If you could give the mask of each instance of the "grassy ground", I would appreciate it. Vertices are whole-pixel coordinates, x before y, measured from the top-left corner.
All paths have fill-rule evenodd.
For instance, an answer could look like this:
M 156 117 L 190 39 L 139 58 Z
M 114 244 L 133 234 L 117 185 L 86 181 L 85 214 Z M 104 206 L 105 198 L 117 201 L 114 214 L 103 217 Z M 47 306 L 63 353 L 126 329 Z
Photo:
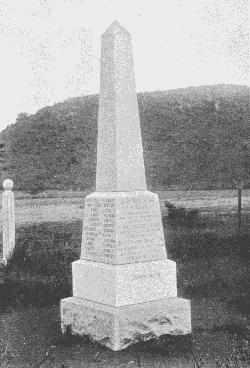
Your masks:
M 192 323 L 195 328 L 190 344 L 190 338 L 185 336 L 176 338 L 165 337 L 156 341 L 142 343 L 123 352 L 113 352 L 90 341 L 75 338 L 65 339 L 60 332 L 60 319 L 58 307 L 60 299 L 72 295 L 71 261 L 79 259 L 82 229 L 82 221 L 59 223 L 44 223 L 17 227 L 15 252 L 5 271 L 5 281 L 0 290 L 1 327 L 3 330 L 0 355 L 7 351 L 2 360 L 10 359 L 12 365 L 21 366 L 30 366 L 46 357 L 41 366 L 56 366 L 61 367 L 64 363 L 71 367 L 76 366 L 96 367 L 100 366 L 111 367 L 153 367 L 176 366 L 173 360 L 181 361 L 188 366 L 194 367 L 195 358 L 206 360 L 209 351 L 209 357 L 216 348 L 214 340 L 219 347 L 225 345 L 224 353 L 225 359 L 234 349 L 239 349 L 245 345 L 245 356 L 248 351 L 248 335 L 250 296 L 250 271 L 249 234 L 250 216 L 243 216 L 241 237 L 237 237 L 237 217 L 231 215 L 224 221 L 220 214 L 215 217 L 203 217 L 191 225 L 180 219 L 174 220 L 164 217 L 163 222 L 168 258 L 177 261 L 178 277 L 178 295 L 192 300 Z M 5 331 L 10 333 L 12 353 L 5 349 L 8 338 Z M 222 352 L 218 350 L 213 361 L 220 359 Z M 196 367 L 205 365 L 197 360 Z M 217 366 L 226 367 L 226 361 L 222 364 Z M 48 362 L 54 355 L 53 363 Z M 237 364 L 241 364 L 239 358 Z

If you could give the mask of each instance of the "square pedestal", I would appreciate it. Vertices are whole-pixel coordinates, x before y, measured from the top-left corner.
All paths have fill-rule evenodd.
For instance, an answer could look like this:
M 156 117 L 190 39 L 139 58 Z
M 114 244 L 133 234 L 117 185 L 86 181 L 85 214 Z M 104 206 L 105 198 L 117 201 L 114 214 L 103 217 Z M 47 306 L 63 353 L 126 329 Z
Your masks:
M 118 265 L 114 265 L 84 260 L 79 260 L 72 263 L 73 281 L 73 296 L 116 307 L 133 304 L 151 301 L 166 298 L 177 297 L 176 262 L 166 259 L 162 260 L 137 263 Z
M 70 297 L 61 300 L 61 324 L 62 332 L 65 333 L 67 326 L 71 326 L 71 333 L 82 336 L 87 335 L 93 340 L 115 351 L 121 350 L 140 341 L 144 341 L 167 334 L 178 335 L 191 334 L 191 312 L 190 301 L 182 298 L 169 298 L 126 306 L 118 307 L 114 307 L 87 300 L 74 297 Z
M 138 263 L 147 261 L 167 259 L 159 200 L 158 195 L 148 191 L 136 191 L 132 192 L 96 192 L 86 196 L 85 202 L 81 253 L 81 259 L 112 264 L 119 264 Z

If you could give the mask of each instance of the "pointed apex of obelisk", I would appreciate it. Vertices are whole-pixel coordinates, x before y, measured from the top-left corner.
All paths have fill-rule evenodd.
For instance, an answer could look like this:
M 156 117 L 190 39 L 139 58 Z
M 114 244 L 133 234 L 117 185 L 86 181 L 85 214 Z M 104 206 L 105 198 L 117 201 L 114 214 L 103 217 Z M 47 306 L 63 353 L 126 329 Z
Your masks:
M 114 20 L 112 24 L 115 26 L 121 26 L 119 22 L 116 20 Z
M 104 33 L 105 34 L 110 33 L 108 34 L 113 34 L 113 35 L 122 32 L 120 33 L 126 34 L 130 36 L 130 34 L 118 21 L 114 20 L 113 22 L 107 29 Z

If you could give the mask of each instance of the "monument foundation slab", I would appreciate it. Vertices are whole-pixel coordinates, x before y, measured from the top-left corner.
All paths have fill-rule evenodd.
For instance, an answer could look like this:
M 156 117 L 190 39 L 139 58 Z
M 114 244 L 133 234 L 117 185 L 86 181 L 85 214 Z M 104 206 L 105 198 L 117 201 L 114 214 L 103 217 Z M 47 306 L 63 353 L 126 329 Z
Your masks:
M 167 334 L 174 335 L 182 335 L 191 333 L 191 312 L 190 301 L 182 298 L 167 298 L 149 302 L 130 305 L 129 306 L 115 307 L 75 297 L 71 297 L 61 300 L 61 327 L 64 334 L 69 326 L 72 334 L 83 336 L 88 335 L 91 339 L 115 351 L 121 350 L 140 341 L 144 341 Z

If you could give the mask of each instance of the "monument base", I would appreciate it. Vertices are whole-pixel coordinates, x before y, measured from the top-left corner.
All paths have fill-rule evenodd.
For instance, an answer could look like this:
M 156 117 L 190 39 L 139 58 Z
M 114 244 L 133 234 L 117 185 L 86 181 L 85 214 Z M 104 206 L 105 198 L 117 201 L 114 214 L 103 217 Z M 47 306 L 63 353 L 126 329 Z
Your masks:
M 176 262 L 166 259 L 164 260 L 151 261 L 145 262 L 128 264 L 116 265 L 87 261 L 89 260 L 79 260 L 72 263 L 73 283 L 73 296 L 84 299 L 116 307 L 132 305 L 139 303 L 173 297 L 177 297 Z
M 119 307 L 115 307 L 75 297 L 70 297 L 61 300 L 61 326 L 63 334 L 69 326 L 73 335 L 78 335 L 82 336 L 87 335 L 93 340 L 115 351 L 121 350 L 140 341 L 144 341 L 155 338 L 165 334 L 178 335 L 191 334 L 191 308 L 189 300 L 176 297 Z

